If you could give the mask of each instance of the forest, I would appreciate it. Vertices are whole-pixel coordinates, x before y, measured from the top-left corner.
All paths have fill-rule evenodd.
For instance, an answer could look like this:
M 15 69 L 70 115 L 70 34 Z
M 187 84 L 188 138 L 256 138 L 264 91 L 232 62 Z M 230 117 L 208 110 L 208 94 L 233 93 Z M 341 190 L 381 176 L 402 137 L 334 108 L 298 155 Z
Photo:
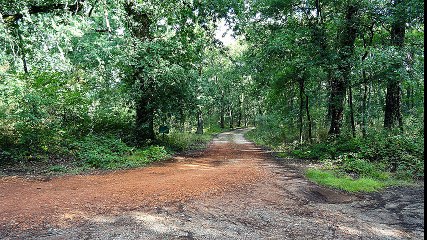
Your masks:
M 205 147 L 214 134 L 237 128 L 253 128 L 246 136 L 259 145 L 271 148 L 285 158 L 308 160 L 321 163 L 323 167 L 306 173 L 310 178 L 319 181 L 335 177 L 350 176 L 355 179 L 365 178 L 385 184 L 402 180 L 424 180 L 424 1 L 419 0 L 131 0 L 7 0 L 0 2 L 0 165 L 3 171 L 30 172 L 39 167 L 43 173 L 79 173 L 99 169 L 114 169 L 131 168 L 166 159 L 174 153 Z

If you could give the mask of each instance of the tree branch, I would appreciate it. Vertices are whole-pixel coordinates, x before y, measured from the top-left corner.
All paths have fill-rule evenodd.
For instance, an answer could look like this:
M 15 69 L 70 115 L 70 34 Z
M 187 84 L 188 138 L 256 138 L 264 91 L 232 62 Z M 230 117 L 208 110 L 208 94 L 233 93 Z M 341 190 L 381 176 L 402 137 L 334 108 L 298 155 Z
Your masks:
M 86 0 L 77 0 L 75 4 L 71 5 L 63 4 L 55 4 L 39 6 L 30 6 L 29 9 L 29 14 L 36 14 L 53 12 L 53 11 L 61 9 L 66 9 L 67 7 L 67 10 L 72 12 L 77 13 L 83 9 L 81 4 Z M 23 18 L 25 16 L 21 13 L 12 13 L 14 14 L 6 13 L 1 13 L 2 17 L 5 22 L 16 22 Z

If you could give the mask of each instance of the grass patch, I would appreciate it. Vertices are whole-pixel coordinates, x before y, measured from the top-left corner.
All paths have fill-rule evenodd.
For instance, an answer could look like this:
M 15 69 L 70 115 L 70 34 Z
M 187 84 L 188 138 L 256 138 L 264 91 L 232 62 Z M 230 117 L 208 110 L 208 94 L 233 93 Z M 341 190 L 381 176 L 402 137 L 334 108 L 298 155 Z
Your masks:
M 338 189 L 354 193 L 357 192 L 375 192 L 381 190 L 390 185 L 390 183 L 383 182 L 379 180 L 377 180 L 370 178 L 365 178 L 353 179 L 348 176 L 337 176 L 333 172 L 316 169 L 311 169 L 306 172 L 306 176 L 312 181 L 321 185 Z

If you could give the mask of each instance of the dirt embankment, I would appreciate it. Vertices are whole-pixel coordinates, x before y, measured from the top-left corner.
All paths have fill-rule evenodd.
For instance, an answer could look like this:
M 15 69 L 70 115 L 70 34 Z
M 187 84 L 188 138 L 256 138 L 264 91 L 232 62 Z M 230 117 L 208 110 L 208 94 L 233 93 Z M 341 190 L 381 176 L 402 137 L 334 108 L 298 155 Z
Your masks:
M 266 152 L 244 139 L 244 129 L 220 135 L 205 152 L 189 157 L 176 157 L 173 162 L 158 165 L 147 168 L 115 172 L 99 175 L 58 177 L 44 181 L 10 177 L 0 178 L 0 239 L 224 239 L 421 239 L 424 235 L 424 188 L 394 188 L 382 193 L 367 195 L 352 195 L 320 187 L 305 180 L 295 164 L 279 164 Z

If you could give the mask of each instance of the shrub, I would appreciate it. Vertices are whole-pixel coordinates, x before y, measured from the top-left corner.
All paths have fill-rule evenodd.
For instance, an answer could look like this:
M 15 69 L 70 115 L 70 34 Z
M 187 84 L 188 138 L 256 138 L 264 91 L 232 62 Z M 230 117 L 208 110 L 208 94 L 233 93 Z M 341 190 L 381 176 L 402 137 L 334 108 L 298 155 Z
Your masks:
M 285 142 L 276 142 L 279 138 L 268 137 L 270 133 L 266 133 L 262 131 L 272 132 L 273 131 L 263 128 L 250 131 L 247 136 L 258 144 L 268 146 L 277 150 L 281 150 L 285 149 L 291 157 L 321 161 L 328 169 L 332 169 L 347 173 L 355 174 L 362 177 L 368 177 L 376 179 L 385 179 L 389 178 L 391 173 L 399 179 L 424 179 L 424 134 L 401 134 L 393 135 L 388 132 L 378 132 L 370 134 L 368 138 L 354 138 L 346 136 L 334 139 L 328 139 L 321 143 L 299 145 Z M 286 144 L 288 148 L 278 148 L 282 144 Z
M 347 173 L 351 173 L 356 174 L 361 177 L 366 177 L 381 180 L 386 180 L 390 178 L 390 176 L 385 170 L 385 166 L 382 164 L 369 162 L 369 161 L 360 158 L 360 154 L 348 154 L 343 156 L 343 159 L 339 169 Z
M 424 138 L 419 136 L 402 135 L 388 136 L 384 135 L 376 135 L 366 140 L 364 145 L 362 145 L 361 153 L 363 157 L 373 162 L 378 162 L 386 165 L 387 169 L 392 172 L 396 172 L 398 176 L 405 178 L 424 178 Z
M 128 146 L 121 140 L 113 136 L 100 136 L 90 135 L 79 141 L 74 144 L 74 151 L 77 157 L 86 168 L 105 169 L 111 169 L 135 167 L 141 166 L 168 158 L 170 155 L 164 147 L 154 146 L 150 146 L 144 149 L 136 149 Z
M 112 137 L 90 135 L 75 143 L 74 146 L 74 152 L 77 158 L 84 161 L 84 163 L 93 168 L 109 168 L 111 164 L 120 162 L 122 157 L 131 153 L 134 149 L 128 146 L 119 139 Z

